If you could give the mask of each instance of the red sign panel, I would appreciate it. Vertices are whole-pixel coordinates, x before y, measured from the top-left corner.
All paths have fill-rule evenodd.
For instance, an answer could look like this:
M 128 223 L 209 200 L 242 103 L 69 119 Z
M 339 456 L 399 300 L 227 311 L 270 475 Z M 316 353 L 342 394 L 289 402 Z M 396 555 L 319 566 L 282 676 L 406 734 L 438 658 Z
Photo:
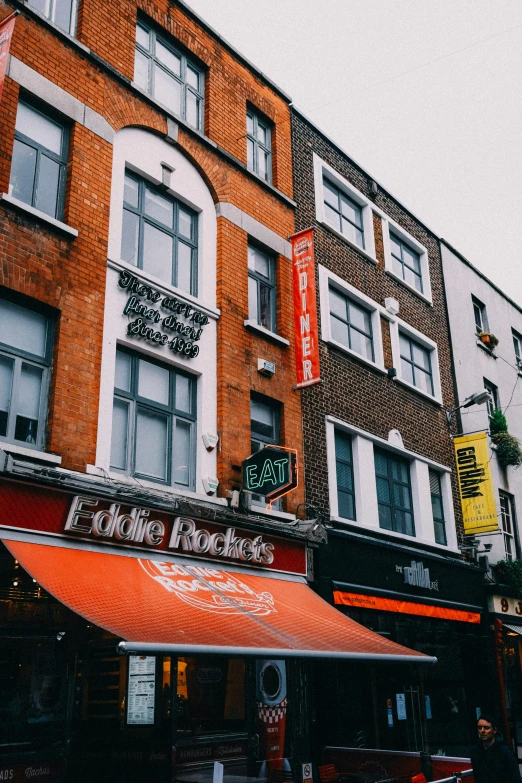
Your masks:
M 340 591 L 334 591 L 334 604 L 367 609 L 371 609 L 424 616 L 473 623 L 480 623 L 480 613 L 454 609 L 437 605 L 431 605 L 374 596 L 357 594 Z
M 320 369 L 317 314 L 315 277 L 314 244 L 313 229 L 310 228 L 292 236 L 292 257 L 294 301 L 294 324 L 296 367 L 297 380 L 296 387 L 301 388 L 320 382 Z
M 306 547 L 304 543 L 216 522 L 133 505 L 127 501 L 114 502 L 89 495 L 76 496 L 57 490 L 2 481 L 0 485 L 0 528 L 20 530 L 63 536 L 74 539 L 134 548 L 140 550 L 160 552 L 261 568 L 306 576 Z
M 1 99 L 6 72 L 11 40 L 14 29 L 16 16 L 18 15 L 18 10 L 10 15 L 0 23 L 0 99 Z

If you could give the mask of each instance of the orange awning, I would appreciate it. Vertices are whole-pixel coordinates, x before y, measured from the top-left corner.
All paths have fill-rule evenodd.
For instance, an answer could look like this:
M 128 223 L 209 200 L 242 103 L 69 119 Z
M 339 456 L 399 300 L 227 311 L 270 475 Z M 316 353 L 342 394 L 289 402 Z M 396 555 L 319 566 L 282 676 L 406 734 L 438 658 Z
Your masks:
M 436 660 L 386 639 L 346 617 L 318 596 L 300 579 L 249 572 L 245 569 L 213 568 L 211 563 L 182 560 L 154 560 L 60 546 L 13 541 L 3 542 L 21 565 L 44 589 L 81 616 L 125 640 L 119 646 L 120 652 L 195 653 L 219 653 L 268 657 L 305 656 L 413 662 L 432 662 Z

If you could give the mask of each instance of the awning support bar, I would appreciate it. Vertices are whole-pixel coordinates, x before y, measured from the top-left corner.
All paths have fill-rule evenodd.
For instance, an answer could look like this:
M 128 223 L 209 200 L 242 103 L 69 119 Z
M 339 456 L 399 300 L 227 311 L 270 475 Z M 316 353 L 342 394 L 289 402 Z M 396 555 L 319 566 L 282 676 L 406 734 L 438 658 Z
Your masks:
M 192 645 L 122 641 L 117 646 L 117 651 L 120 655 L 133 654 L 141 655 L 146 654 L 178 654 L 182 655 L 209 654 L 221 654 L 233 657 L 252 656 L 263 658 L 322 658 L 370 661 L 375 661 L 405 663 L 436 663 L 438 658 L 425 655 L 405 655 L 358 653 L 354 652 L 305 650 L 300 649 L 245 647 L 210 645 Z

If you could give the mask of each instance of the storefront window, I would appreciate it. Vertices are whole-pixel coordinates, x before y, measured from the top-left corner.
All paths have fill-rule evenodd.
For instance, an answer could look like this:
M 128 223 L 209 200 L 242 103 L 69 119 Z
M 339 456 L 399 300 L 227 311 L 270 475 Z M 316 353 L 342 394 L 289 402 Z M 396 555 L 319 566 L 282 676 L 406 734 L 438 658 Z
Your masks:
M 237 658 L 185 657 L 177 659 L 177 722 L 178 732 L 181 736 L 208 733 L 238 732 L 246 730 L 245 715 L 245 661 Z

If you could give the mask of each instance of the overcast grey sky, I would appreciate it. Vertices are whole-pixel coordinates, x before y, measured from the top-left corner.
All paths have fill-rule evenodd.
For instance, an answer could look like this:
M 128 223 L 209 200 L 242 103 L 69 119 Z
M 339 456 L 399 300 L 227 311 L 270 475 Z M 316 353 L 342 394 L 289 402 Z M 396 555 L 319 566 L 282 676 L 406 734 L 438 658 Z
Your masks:
M 293 98 L 295 105 L 429 226 L 522 305 L 522 253 L 519 245 L 522 232 L 522 0 L 318 0 L 186 0 L 187 4 Z

